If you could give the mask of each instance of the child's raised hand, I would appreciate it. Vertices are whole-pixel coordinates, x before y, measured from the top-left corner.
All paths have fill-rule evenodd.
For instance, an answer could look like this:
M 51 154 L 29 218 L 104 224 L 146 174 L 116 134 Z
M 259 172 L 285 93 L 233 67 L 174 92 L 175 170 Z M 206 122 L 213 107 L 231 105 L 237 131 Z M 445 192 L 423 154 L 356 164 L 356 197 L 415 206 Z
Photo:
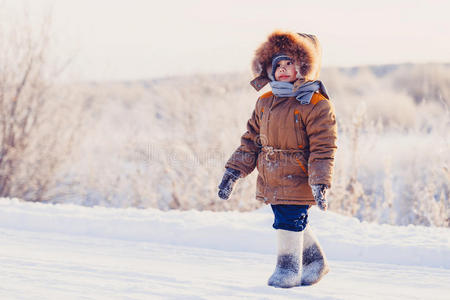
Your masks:
M 234 185 L 240 175 L 240 171 L 231 168 L 227 168 L 220 184 L 218 187 L 219 188 L 218 195 L 221 198 L 225 200 L 228 199 L 232 191 Z
M 327 209 L 328 203 L 326 198 L 325 197 L 325 192 L 327 188 L 327 186 L 323 184 L 316 184 L 311 186 L 314 198 L 318 206 L 321 210 L 326 211 Z

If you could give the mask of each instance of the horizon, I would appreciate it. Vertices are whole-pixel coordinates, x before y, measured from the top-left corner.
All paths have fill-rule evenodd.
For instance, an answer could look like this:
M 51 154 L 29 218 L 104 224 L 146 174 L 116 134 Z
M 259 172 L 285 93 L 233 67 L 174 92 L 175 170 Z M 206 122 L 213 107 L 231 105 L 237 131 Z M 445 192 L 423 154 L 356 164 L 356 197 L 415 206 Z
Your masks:
M 177 78 L 183 78 L 191 76 L 206 76 L 210 75 L 215 76 L 224 76 L 234 74 L 243 74 L 247 73 L 250 75 L 248 79 L 252 79 L 252 75 L 250 70 L 234 70 L 230 71 L 216 71 L 210 72 L 194 71 L 190 73 L 184 73 L 164 75 L 157 77 L 141 78 L 123 79 L 119 78 L 105 79 L 97 80 L 99 79 L 82 79 L 77 82 L 84 83 L 127 83 L 143 81 L 162 80 L 167 80 Z M 444 61 L 442 62 L 401 62 L 397 63 L 375 64 L 365 64 L 350 66 L 322 66 L 321 72 L 326 69 L 344 69 L 375 68 L 379 67 L 400 66 L 413 65 L 411 66 L 424 65 L 442 65 L 446 67 L 450 67 L 450 61 L 446 62 Z

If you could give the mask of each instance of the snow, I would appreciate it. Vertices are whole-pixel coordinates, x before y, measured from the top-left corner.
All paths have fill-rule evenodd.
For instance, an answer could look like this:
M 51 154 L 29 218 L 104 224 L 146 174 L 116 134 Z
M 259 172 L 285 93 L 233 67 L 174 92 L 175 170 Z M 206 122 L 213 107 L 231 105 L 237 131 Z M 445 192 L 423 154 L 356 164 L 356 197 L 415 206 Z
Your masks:
M 380 225 L 360 222 L 356 219 L 311 208 L 309 221 L 330 262 L 330 271 L 318 285 L 289 289 L 276 289 L 265 285 L 274 268 L 276 257 L 275 231 L 271 229 L 272 215 L 268 207 L 249 213 L 227 212 L 171 211 L 165 212 L 153 209 L 86 207 L 64 204 L 54 205 L 22 202 L 16 199 L 0 198 L 0 299 L 243 299 L 301 298 L 306 299 L 448 299 L 450 286 L 450 229 L 433 227 Z

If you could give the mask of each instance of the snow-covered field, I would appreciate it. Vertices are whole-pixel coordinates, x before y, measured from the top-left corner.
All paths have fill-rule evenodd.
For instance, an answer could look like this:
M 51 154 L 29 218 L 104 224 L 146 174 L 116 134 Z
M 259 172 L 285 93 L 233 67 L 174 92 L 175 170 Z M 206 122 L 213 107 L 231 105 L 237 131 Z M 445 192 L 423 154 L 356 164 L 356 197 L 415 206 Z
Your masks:
M 450 229 L 444 228 L 413 226 L 403 227 L 363 223 L 355 219 L 329 212 L 325 213 L 314 208 L 310 209 L 310 222 L 330 261 L 331 270 L 318 285 L 288 289 L 275 289 L 265 284 L 273 269 L 276 257 L 275 232 L 271 228 L 272 216 L 268 207 L 249 213 L 227 212 L 169 211 L 88 207 L 72 205 L 53 205 L 21 202 L 15 199 L 1 198 L 0 206 L 0 299 L 234 299 L 290 299 L 450 299 Z

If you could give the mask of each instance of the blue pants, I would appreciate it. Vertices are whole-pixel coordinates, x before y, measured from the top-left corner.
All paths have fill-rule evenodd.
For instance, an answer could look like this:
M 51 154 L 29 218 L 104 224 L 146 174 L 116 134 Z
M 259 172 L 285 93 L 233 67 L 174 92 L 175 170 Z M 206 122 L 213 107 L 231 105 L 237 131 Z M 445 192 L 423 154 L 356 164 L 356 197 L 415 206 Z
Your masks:
M 274 215 L 274 219 L 273 228 L 299 232 L 305 229 L 308 221 L 308 217 L 307 212 L 309 205 L 286 205 L 283 204 L 279 205 L 271 205 Z

